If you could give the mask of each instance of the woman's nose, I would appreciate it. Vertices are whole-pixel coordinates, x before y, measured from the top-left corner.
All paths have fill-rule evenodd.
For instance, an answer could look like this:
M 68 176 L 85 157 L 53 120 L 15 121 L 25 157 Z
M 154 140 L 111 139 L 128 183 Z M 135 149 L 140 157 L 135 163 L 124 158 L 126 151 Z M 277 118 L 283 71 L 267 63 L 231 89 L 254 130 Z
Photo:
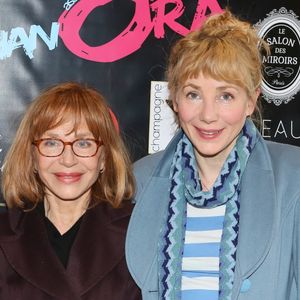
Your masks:
M 72 149 L 71 145 L 65 145 L 65 147 L 63 153 L 61 155 L 61 163 L 69 167 L 75 165 L 77 162 L 77 158 Z
M 201 106 L 200 116 L 201 120 L 207 123 L 210 123 L 216 121 L 218 117 L 218 112 L 216 103 L 215 99 L 206 99 L 208 100 L 204 100 Z

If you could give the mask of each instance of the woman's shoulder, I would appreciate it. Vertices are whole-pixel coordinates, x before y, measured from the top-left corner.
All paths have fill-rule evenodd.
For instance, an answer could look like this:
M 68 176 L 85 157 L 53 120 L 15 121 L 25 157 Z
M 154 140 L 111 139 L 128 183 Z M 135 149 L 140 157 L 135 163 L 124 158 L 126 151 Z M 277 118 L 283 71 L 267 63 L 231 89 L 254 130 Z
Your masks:
M 291 145 L 274 142 L 267 141 L 266 143 L 269 155 L 271 166 L 272 173 L 274 177 L 274 181 L 277 187 L 277 193 L 280 194 L 281 193 L 285 198 L 288 195 L 300 195 L 299 187 L 297 182 L 300 180 L 300 147 L 295 146 Z
M 273 165 L 274 164 L 284 164 L 286 168 L 287 167 L 290 166 L 294 168 L 299 166 L 300 168 L 300 147 L 292 145 L 280 143 L 272 141 L 266 141 L 266 144 L 272 160 Z
M 182 130 L 178 130 L 173 137 L 166 147 L 166 148 L 160 151 L 153 154 L 148 155 L 140 159 L 134 163 L 134 173 L 136 178 L 138 182 L 149 177 L 153 176 L 162 177 L 168 177 L 175 150 L 179 141 L 182 137 Z
M 135 197 L 133 201 L 135 203 L 138 196 L 142 191 L 144 187 L 151 179 L 152 178 L 157 176 L 161 176 L 161 169 L 163 165 L 169 164 L 165 161 L 164 157 L 165 151 L 161 151 L 144 157 L 135 162 L 133 168 L 134 166 L 134 173 L 136 184 L 136 193 Z
M 3 230 L 1 230 L 2 229 L 7 227 L 7 224 L 9 224 L 9 215 L 8 210 L 3 210 L 5 209 L 1 210 L 0 215 L 0 233 L 0 235 Z
M 131 200 L 123 200 L 121 204 L 117 207 L 113 207 L 110 203 L 104 201 L 99 203 L 93 207 L 87 210 L 85 215 L 85 219 L 88 220 L 87 224 L 93 224 L 93 226 L 98 227 L 98 224 L 102 224 L 102 226 L 106 226 L 110 224 L 114 224 L 118 227 L 118 224 L 122 227 L 126 228 L 130 218 L 134 205 Z
M 16 228 L 23 214 L 21 210 L 17 209 L 9 209 L 1 211 L 0 216 L 0 242 L 3 241 L 7 241 L 13 239 L 17 236 Z
M 283 143 L 269 140 L 265 140 L 266 143 L 269 149 L 276 151 L 281 151 L 279 152 L 286 151 L 292 152 L 296 153 L 298 153 L 300 152 L 300 148 L 299 146 Z
M 145 172 L 149 172 L 149 170 L 153 170 L 156 166 L 157 167 L 163 156 L 164 151 L 162 151 L 152 154 L 150 154 L 136 161 L 133 166 L 134 166 L 134 172 L 141 172 L 141 173 Z

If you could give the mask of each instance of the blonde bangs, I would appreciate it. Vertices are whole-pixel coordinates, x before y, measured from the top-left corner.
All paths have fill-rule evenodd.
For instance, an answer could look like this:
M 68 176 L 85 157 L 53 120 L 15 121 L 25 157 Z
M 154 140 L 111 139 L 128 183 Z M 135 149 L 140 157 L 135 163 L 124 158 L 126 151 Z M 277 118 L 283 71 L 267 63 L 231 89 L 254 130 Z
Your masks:
M 169 84 L 170 90 L 174 90 L 171 93 L 174 97 L 178 91 L 178 87 L 183 86 L 186 81 L 190 78 L 197 78 L 200 73 L 216 80 L 228 82 L 246 89 L 249 95 L 252 94 L 257 87 L 253 85 L 253 82 L 260 82 L 260 78 L 253 78 L 253 74 L 258 70 L 252 66 L 253 61 L 249 62 L 249 52 L 239 44 L 233 40 L 214 39 L 206 38 L 201 41 L 201 43 L 197 43 L 197 48 L 191 48 L 188 54 L 186 50 L 184 54 L 174 67 L 174 69 L 169 70 L 168 76 L 171 76 L 172 80 L 168 81 L 174 84 Z M 241 50 L 237 53 L 237 48 Z

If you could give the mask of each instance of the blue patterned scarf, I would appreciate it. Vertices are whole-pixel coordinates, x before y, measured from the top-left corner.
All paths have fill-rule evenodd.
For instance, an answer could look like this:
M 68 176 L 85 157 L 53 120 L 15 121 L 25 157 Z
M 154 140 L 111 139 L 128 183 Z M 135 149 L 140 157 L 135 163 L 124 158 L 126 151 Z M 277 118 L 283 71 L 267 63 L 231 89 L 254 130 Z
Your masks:
M 236 254 L 238 238 L 239 216 L 239 206 L 240 184 L 241 178 L 251 152 L 254 147 L 257 140 L 256 133 L 257 131 L 252 121 L 247 119 L 234 147 L 228 156 L 217 179 L 216 180 L 213 187 L 207 192 L 202 190 L 198 174 L 198 170 L 193 147 L 191 143 L 184 133 L 177 146 L 170 172 L 171 185 L 168 212 L 164 225 L 161 231 L 161 236 L 159 246 L 159 265 L 160 299 L 171 300 L 175 300 L 180 299 L 181 292 L 182 260 L 185 231 L 187 202 L 195 207 L 204 208 L 213 208 L 221 205 L 226 204 L 223 230 L 220 247 L 219 300 L 230 300 L 231 298 L 236 260 Z

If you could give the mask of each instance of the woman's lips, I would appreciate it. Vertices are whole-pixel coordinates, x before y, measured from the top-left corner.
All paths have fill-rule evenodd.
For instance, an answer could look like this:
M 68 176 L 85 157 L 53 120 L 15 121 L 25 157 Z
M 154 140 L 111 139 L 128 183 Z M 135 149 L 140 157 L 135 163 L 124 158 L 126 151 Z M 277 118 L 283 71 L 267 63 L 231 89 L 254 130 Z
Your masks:
M 79 181 L 81 179 L 82 173 L 69 173 L 57 172 L 59 173 L 54 173 L 54 174 L 58 180 L 64 183 L 73 183 Z
M 202 139 L 208 140 L 212 140 L 218 138 L 221 134 L 223 130 L 224 129 L 208 129 L 196 128 L 197 131 L 199 135 Z

